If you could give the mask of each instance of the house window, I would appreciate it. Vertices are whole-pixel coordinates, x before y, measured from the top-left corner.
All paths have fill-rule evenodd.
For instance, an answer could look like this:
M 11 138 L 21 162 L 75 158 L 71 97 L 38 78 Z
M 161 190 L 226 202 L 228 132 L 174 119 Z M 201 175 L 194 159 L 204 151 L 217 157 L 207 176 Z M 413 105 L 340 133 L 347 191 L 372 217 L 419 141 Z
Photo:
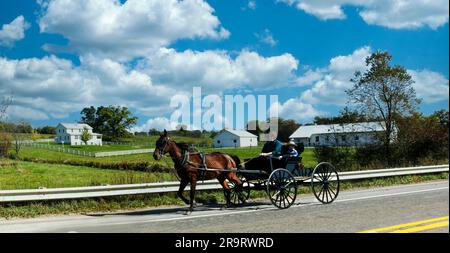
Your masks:
M 237 143 L 237 140 L 233 140 L 234 143 Z
M 319 136 L 316 136 L 315 139 L 316 142 L 319 142 L 320 140 Z
M 345 142 L 346 142 L 346 136 L 344 134 L 342 137 L 342 141 Z
M 357 134 L 354 139 L 356 140 L 354 141 L 359 141 L 359 136 Z
M 329 137 L 328 134 L 325 138 L 327 142 L 329 141 Z
M 217 143 L 220 144 L 222 142 L 219 140 L 217 140 Z

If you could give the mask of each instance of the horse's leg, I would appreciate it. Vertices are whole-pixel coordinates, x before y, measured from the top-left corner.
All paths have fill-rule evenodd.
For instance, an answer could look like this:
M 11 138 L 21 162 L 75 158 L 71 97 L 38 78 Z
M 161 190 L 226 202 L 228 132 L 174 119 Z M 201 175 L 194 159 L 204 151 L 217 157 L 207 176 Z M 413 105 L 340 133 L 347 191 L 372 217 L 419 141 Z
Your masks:
M 191 177 L 190 186 L 190 206 L 188 210 L 187 214 L 189 214 L 193 211 L 195 202 L 195 191 L 197 182 L 197 178 L 195 177 Z
M 186 179 L 181 179 L 179 190 L 178 189 L 177 195 L 184 203 L 188 205 L 190 202 L 183 196 L 183 192 L 187 185 L 188 185 L 189 181 Z
M 222 186 L 224 190 L 226 201 L 226 207 L 230 207 L 231 205 L 230 193 L 230 189 L 228 183 L 226 181 L 226 177 L 221 174 L 221 175 L 217 177 L 217 178 Z

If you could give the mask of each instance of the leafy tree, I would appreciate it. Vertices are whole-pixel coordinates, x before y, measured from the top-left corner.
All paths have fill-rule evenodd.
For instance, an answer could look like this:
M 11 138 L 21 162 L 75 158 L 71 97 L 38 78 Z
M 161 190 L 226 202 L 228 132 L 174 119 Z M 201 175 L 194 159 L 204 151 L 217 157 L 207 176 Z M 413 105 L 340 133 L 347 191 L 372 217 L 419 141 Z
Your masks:
M 363 114 L 355 110 L 350 109 L 349 107 L 345 107 L 344 109 L 340 111 L 339 115 L 334 117 L 324 117 L 316 116 L 314 119 L 314 123 L 319 125 L 328 124 L 336 124 L 355 123 L 366 122 L 370 121 L 374 121 L 377 119 L 370 119 L 368 118 Z
M 56 134 L 56 127 L 50 126 L 45 126 L 43 127 L 37 128 L 36 131 L 40 134 Z
M 92 136 L 89 131 L 87 127 L 84 127 L 84 128 L 81 135 L 81 140 L 85 143 L 83 144 L 87 145 L 87 143 L 92 137 Z
M 96 109 L 93 106 L 85 108 L 81 111 L 82 116 L 81 119 L 81 123 L 85 123 L 93 127 L 94 132 L 98 132 L 114 140 L 130 135 L 127 130 L 133 126 L 137 123 L 138 118 L 133 116 L 127 107 L 114 106 L 110 106 L 106 107 L 101 106 Z
M 366 64 L 369 68 L 363 73 L 357 71 L 351 80 L 354 84 L 352 88 L 346 91 L 349 98 L 349 102 L 357 106 L 357 110 L 362 114 L 370 118 L 378 118 L 383 121 L 385 129 L 382 139 L 386 157 L 391 158 L 390 146 L 393 136 L 395 124 L 395 120 L 412 113 L 420 102 L 412 85 L 414 82 L 404 67 L 398 65 L 390 66 L 390 62 L 393 57 L 387 52 L 378 51 L 366 58 Z

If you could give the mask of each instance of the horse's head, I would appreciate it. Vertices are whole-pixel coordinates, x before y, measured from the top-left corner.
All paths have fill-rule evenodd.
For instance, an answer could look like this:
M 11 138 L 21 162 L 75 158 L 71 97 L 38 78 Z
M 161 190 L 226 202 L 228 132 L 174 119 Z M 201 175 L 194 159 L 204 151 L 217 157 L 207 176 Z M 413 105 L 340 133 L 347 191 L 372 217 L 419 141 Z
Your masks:
M 170 140 L 170 139 L 166 130 L 165 129 L 163 133 L 161 133 L 159 138 L 156 142 L 156 146 L 153 154 L 153 158 L 156 160 L 160 160 L 165 153 L 169 152 L 170 144 L 169 146 Z

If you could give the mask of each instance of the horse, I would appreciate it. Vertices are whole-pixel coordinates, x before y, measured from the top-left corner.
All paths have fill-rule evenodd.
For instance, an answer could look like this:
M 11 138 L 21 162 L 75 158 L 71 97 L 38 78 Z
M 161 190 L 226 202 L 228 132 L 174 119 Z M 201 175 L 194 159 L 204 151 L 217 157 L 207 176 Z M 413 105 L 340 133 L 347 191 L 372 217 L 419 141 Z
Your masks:
M 226 180 L 227 179 L 233 182 L 237 188 L 242 187 L 242 183 L 237 176 L 235 171 L 240 163 L 240 161 L 238 157 L 219 152 L 214 152 L 203 155 L 202 153 L 196 152 L 190 152 L 186 145 L 178 144 L 174 141 L 170 139 L 166 130 L 160 134 L 160 138 L 156 142 L 156 146 L 152 157 L 156 160 L 160 160 L 168 152 L 175 165 L 176 171 L 180 179 L 180 184 L 177 196 L 185 203 L 190 206 L 186 214 L 189 214 L 193 211 L 195 203 L 195 191 L 198 180 L 208 180 L 216 178 L 222 186 L 225 192 L 227 207 L 231 205 L 230 196 L 230 188 Z M 190 184 L 190 198 L 188 201 L 183 195 L 183 191 L 188 184 Z M 209 169 L 200 168 L 199 167 L 204 166 Z

